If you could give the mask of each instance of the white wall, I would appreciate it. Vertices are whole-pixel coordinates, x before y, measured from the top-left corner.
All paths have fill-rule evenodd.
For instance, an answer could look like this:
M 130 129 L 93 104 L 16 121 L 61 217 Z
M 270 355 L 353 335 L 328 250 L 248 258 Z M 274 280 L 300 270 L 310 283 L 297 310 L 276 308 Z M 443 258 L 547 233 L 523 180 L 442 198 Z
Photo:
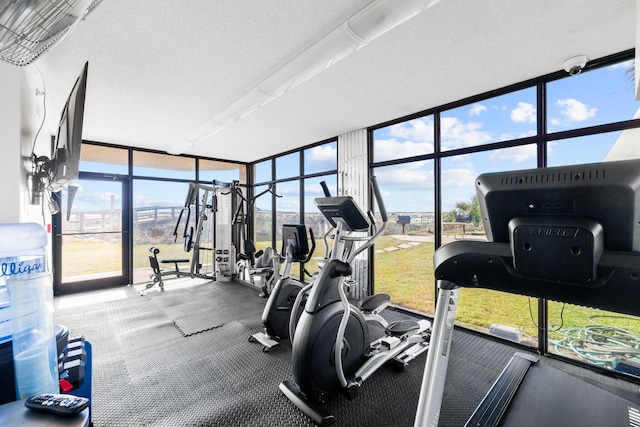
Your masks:
M 0 223 L 23 222 L 36 222 L 46 226 L 52 220 L 45 203 L 44 215 L 41 206 L 30 205 L 30 174 L 32 170 L 31 154 L 33 150 L 39 155 L 50 155 L 49 130 L 45 123 L 35 146 L 34 139 L 44 115 L 43 96 L 44 91 L 41 77 L 35 67 L 19 67 L 0 62 L 0 138 L 0 199 L 3 205 L 0 209 Z
M 20 195 L 24 190 L 20 177 L 21 168 L 20 155 L 21 151 L 20 141 L 21 113 L 20 109 L 21 101 L 20 93 L 21 89 L 21 77 L 22 71 L 17 67 L 4 63 L 0 63 L 0 110 L 0 158 L 0 199 L 3 205 L 0 211 L 0 223 L 20 222 L 21 199 Z

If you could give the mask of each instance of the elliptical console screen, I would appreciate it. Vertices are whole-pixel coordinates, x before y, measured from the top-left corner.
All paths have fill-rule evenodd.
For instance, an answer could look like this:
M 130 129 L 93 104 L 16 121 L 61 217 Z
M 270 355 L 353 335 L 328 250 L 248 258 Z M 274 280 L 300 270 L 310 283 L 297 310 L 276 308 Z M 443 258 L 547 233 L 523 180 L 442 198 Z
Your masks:
M 320 211 L 331 224 L 334 228 L 338 222 L 342 222 L 344 228 L 348 231 L 365 231 L 369 229 L 370 225 L 369 221 L 364 213 L 351 196 L 340 196 L 336 197 L 315 198 L 315 202 Z

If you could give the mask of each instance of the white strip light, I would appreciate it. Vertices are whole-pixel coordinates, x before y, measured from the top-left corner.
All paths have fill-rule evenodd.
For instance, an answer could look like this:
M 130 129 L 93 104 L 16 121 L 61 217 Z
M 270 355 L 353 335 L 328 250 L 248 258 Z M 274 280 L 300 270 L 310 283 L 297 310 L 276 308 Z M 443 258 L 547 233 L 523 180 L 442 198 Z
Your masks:
M 217 133 L 226 127 L 251 113 L 272 100 L 331 66 L 383 34 L 439 2 L 440 0 L 378 0 L 371 3 L 341 26 L 320 40 L 241 97 L 216 114 L 167 151 L 171 154 L 181 154 Z

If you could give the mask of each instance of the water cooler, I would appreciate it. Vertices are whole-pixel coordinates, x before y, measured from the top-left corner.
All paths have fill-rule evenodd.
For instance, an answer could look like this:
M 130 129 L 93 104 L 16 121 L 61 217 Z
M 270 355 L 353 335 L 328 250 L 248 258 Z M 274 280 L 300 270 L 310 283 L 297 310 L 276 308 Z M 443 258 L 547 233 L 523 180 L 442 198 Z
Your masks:
M 0 404 L 42 393 L 59 393 L 58 368 L 58 356 L 54 318 L 52 277 L 47 271 L 45 259 L 45 250 L 47 243 L 47 233 L 41 225 L 34 223 L 20 223 L 16 224 L 0 224 L 0 382 Z

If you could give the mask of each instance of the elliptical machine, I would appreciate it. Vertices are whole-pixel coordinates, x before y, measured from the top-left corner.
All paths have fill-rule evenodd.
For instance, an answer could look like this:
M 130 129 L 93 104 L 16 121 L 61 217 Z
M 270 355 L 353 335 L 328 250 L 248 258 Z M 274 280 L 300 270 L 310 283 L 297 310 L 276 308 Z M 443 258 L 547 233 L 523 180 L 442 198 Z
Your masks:
M 429 348 L 431 324 L 428 320 L 407 320 L 388 323 L 383 337 L 371 342 L 367 322 L 361 310 L 349 303 L 344 288 L 345 278 L 352 274 L 351 263 L 358 254 L 368 249 L 385 230 L 388 217 L 375 177 L 371 177 L 371 184 L 384 224 L 369 237 L 340 237 L 344 231 L 367 231 L 375 223 L 372 212 L 367 218 L 351 196 L 328 197 L 316 199 L 316 204 L 327 220 L 336 227 L 331 259 L 324 265 L 314 282 L 292 339 L 292 365 L 295 382 L 285 380 L 278 386 L 286 397 L 315 422 L 323 426 L 333 424 L 334 417 L 318 405 L 341 391 L 350 401 L 356 397 L 358 389 L 375 371 L 388 362 L 402 368 L 411 360 Z M 341 259 L 346 238 L 349 242 L 362 241 L 362 245 L 349 253 L 346 259 Z
M 312 229 L 308 228 L 311 244 L 310 250 L 307 241 L 307 234 L 305 225 L 296 225 L 284 224 L 283 229 L 283 246 L 282 250 L 285 255 L 285 265 L 282 275 L 272 290 L 262 314 L 263 332 L 259 332 L 249 337 L 249 342 L 261 342 L 263 352 L 268 352 L 277 349 L 281 340 L 289 338 L 290 319 L 292 316 L 295 322 L 302 311 L 302 305 L 296 305 L 297 309 L 292 309 L 297 296 L 305 285 L 290 277 L 291 266 L 295 262 L 305 265 L 311 258 L 315 249 L 315 241 Z M 312 276 L 304 269 L 305 274 Z M 296 314 L 291 316 L 292 311 Z

